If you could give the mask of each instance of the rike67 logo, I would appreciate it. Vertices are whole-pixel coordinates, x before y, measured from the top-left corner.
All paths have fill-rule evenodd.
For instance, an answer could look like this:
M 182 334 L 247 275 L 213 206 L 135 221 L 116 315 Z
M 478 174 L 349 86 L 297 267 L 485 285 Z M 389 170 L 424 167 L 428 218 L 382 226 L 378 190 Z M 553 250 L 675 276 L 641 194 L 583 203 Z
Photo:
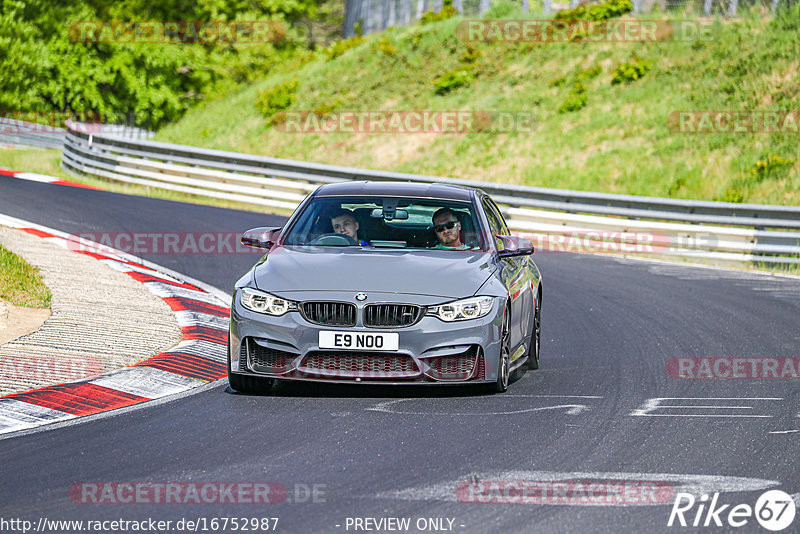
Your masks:
M 754 508 L 747 504 L 740 504 L 733 506 L 729 504 L 719 504 L 719 493 L 714 493 L 709 503 L 709 495 L 704 494 L 697 500 L 694 495 L 687 493 L 677 493 L 668 521 L 667 526 L 679 525 L 683 527 L 690 526 L 696 527 L 723 526 L 737 528 L 746 525 L 754 517 L 763 528 L 772 531 L 780 531 L 786 529 L 793 522 L 796 512 L 796 506 L 792 496 L 780 490 L 770 490 L 761 495 L 757 500 Z

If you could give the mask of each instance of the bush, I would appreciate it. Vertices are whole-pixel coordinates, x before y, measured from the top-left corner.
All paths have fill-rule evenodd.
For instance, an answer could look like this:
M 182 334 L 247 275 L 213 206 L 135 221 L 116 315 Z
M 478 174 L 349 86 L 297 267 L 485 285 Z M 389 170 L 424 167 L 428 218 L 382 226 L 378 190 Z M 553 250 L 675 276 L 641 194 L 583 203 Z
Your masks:
M 573 9 L 569 9 L 560 11 L 555 15 L 554 19 L 570 22 L 581 20 L 606 20 L 623 15 L 632 11 L 633 7 L 631 0 L 610 0 L 607 2 L 593 5 L 583 4 Z
M 474 78 L 473 73 L 469 70 L 464 68 L 460 68 L 445 74 L 439 77 L 434 81 L 435 91 L 437 95 L 442 95 L 460 87 L 468 85 Z
M 557 111 L 560 113 L 564 113 L 578 111 L 587 105 L 587 95 L 586 86 L 580 82 L 576 82 L 568 95 Z
M 744 196 L 742 192 L 735 189 L 729 188 L 724 192 L 722 196 L 716 199 L 723 202 L 742 203 L 744 200 Z
M 520 12 L 519 2 L 508 0 L 493 0 L 491 3 L 491 7 L 484 13 L 483 18 L 488 20 L 505 18 Z
M 776 154 L 768 154 L 765 158 L 757 161 L 741 178 L 745 181 L 752 183 L 759 183 L 766 179 L 777 179 L 785 177 L 789 171 L 795 164 L 795 160 L 784 158 Z
M 466 49 L 460 58 L 460 62 L 467 64 L 471 64 L 476 62 L 483 55 L 481 51 L 469 45 L 467 45 Z
M 339 57 L 349 50 L 361 44 L 365 39 L 359 35 L 357 35 L 348 39 L 335 41 L 329 46 L 325 50 L 328 60 L 333 60 Z
M 727 189 L 718 200 L 729 202 L 741 203 L 747 198 L 749 189 L 767 179 L 780 179 L 786 177 L 796 162 L 795 160 L 784 158 L 777 154 L 768 154 L 761 159 L 757 160 L 755 164 L 746 171 L 739 174 L 738 178 L 732 181 Z
M 635 56 L 630 61 L 619 65 L 615 69 L 611 84 L 630 83 L 639 79 L 642 77 L 651 69 L 653 62 L 644 60 Z
M 323 117 L 328 115 L 338 109 L 341 104 L 339 100 L 332 102 L 324 102 L 320 104 L 314 108 L 313 113 L 319 117 Z
M 257 98 L 257 105 L 262 114 L 267 117 L 271 117 L 277 113 L 288 109 L 294 101 L 297 85 L 297 81 L 290 81 L 260 92 Z
M 458 12 L 452 5 L 452 0 L 444 0 L 442 9 L 437 13 L 432 10 L 423 13 L 420 19 L 421 25 L 444 20 L 457 16 Z
M 391 57 L 395 56 L 397 52 L 397 48 L 392 44 L 388 38 L 383 38 L 372 44 L 372 48 L 377 51 L 383 54 L 384 56 Z
M 595 66 L 578 72 L 575 76 L 575 82 L 582 82 L 597 77 L 602 71 L 600 64 Z

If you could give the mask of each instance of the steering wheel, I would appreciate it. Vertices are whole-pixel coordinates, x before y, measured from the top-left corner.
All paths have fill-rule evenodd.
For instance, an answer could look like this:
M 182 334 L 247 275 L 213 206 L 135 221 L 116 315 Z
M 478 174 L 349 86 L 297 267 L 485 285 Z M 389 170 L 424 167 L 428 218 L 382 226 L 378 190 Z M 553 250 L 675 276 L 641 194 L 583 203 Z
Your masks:
M 312 245 L 319 245 L 323 246 L 327 245 L 336 246 L 354 246 L 359 244 L 353 238 L 345 234 L 329 233 L 327 234 L 323 234 L 312 240 L 309 244 Z

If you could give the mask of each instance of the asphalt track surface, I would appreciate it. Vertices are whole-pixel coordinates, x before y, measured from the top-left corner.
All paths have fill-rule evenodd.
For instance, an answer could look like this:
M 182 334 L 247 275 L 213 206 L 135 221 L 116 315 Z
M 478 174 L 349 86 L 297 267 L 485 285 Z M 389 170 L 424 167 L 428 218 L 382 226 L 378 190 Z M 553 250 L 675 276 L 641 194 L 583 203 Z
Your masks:
M 454 488 L 471 480 L 670 480 L 676 492 L 687 484 L 699 491 L 721 491 L 719 503 L 753 505 L 767 485 L 794 495 L 800 492 L 800 432 L 798 380 L 681 380 L 669 377 L 665 366 L 671 358 L 689 356 L 765 357 L 800 356 L 800 281 L 578 254 L 537 253 L 535 258 L 544 276 L 543 345 L 540 370 L 520 375 L 506 394 L 492 395 L 463 388 L 390 388 L 280 384 L 269 397 L 232 393 L 224 380 L 197 394 L 67 426 L 0 440 L 0 519 L 128 520 L 233 517 L 279 517 L 277 532 L 356 532 L 351 518 L 410 518 L 413 533 L 420 518 L 452 518 L 452 532 L 766 532 L 752 517 L 744 527 L 667 528 L 671 504 L 635 506 L 563 504 L 461 502 Z M 179 203 L 0 177 L 0 212 L 67 232 L 239 232 L 254 226 L 280 225 L 283 217 Z M 289 489 L 288 499 L 278 504 L 79 504 L 70 499 L 69 488 L 77 482 L 279 482 Z M 251 267 L 257 256 L 238 254 L 151 254 L 145 258 L 230 292 L 234 281 Z M 684 407 L 643 410 L 647 400 L 656 398 L 676 398 L 660 403 Z M 315 502 L 303 499 L 305 485 L 320 490 Z M 800 516 L 786 532 L 800 529 Z M 113 350 L 113 331 L 108 334 L 108 349 Z M 685 515 L 692 522 L 697 506 Z

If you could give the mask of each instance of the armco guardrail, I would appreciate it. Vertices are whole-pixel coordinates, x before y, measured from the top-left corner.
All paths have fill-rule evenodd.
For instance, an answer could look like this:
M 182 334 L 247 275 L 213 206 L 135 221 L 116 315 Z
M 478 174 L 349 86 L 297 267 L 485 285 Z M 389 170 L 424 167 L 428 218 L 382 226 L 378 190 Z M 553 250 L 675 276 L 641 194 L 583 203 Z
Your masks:
M 393 180 L 451 184 L 478 187 L 488 192 L 503 206 L 512 229 L 532 238 L 539 247 L 561 250 L 652 253 L 725 263 L 800 263 L 800 231 L 800 211 L 800 207 L 741 204 L 656 198 L 539 188 L 325 165 L 149 141 L 122 139 L 102 134 L 90 134 L 70 128 L 65 138 L 62 166 L 67 171 L 100 176 L 108 179 L 217 198 L 281 208 L 292 209 L 320 184 L 349 180 Z M 633 250 L 646 234 L 653 245 L 649 250 Z
M 0 116 L 0 146 L 32 147 L 39 148 L 53 148 L 58 149 L 62 148 L 66 131 L 65 129 L 53 127 L 45 125 L 36 124 Z
M 0 146 L 7 146 L 62 149 L 67 129 L 44 124 L 33 123 L 0 116 Z M 90 123 L 72 123 L 74 131 L 81 131 L 85 133 L 97 133 L 119 138 L 134 139 L 151 139 L 156 133 L 141 128 L 125 125 Z M 53 118 L 59 114 L 54 112 L 50 117 L 43 113 L 43 118 Z

